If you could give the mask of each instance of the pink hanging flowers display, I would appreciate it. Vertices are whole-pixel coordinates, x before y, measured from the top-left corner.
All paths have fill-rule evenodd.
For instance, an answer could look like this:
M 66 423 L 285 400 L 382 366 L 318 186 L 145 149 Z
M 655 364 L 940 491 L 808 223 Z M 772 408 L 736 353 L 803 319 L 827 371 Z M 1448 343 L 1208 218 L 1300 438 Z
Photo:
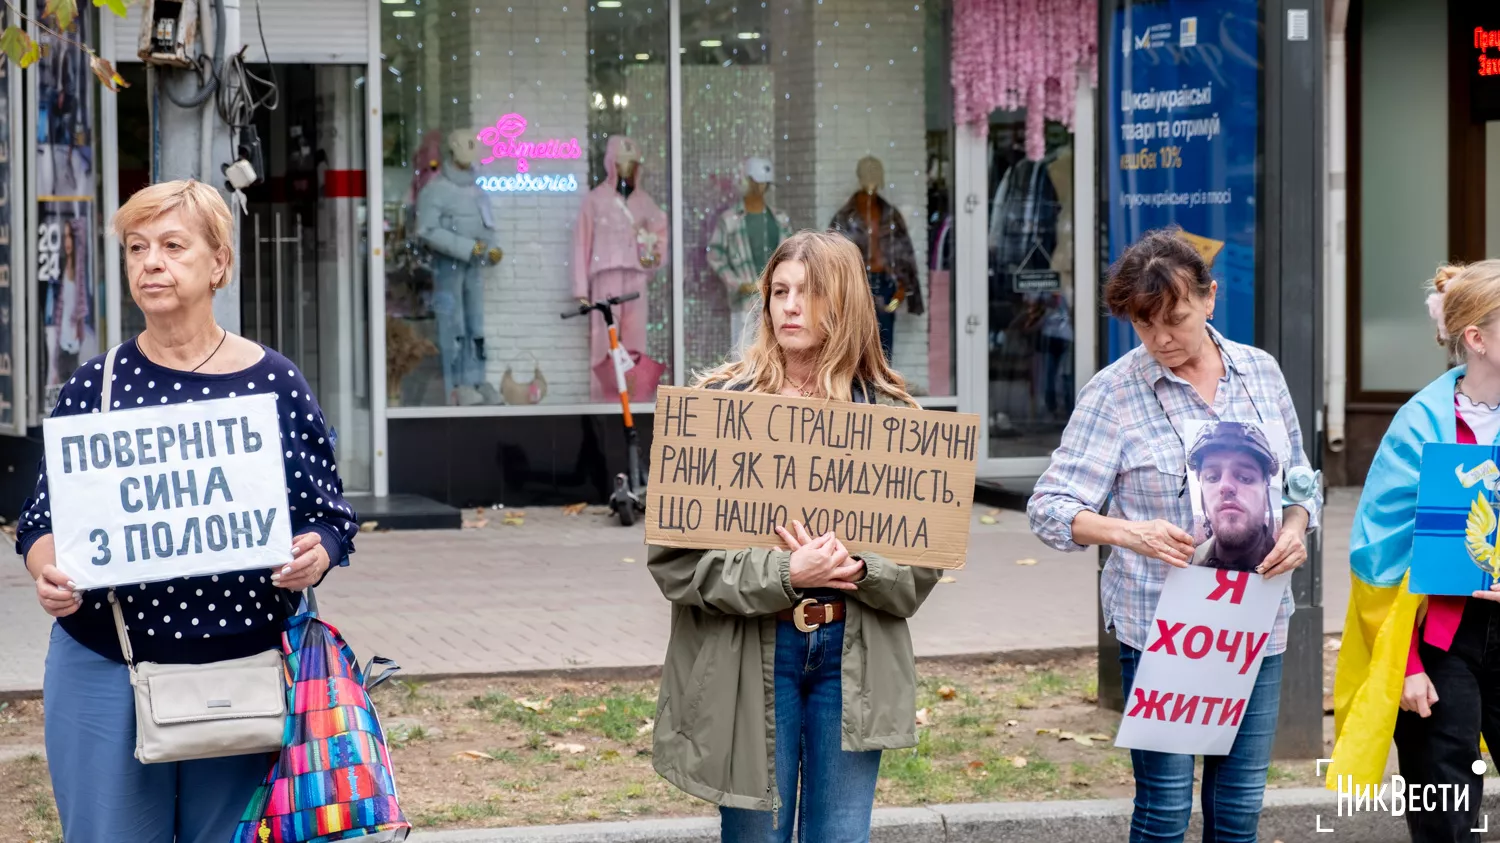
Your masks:
M 1072 128 L 1079 67 L 1085 68 L 1093 79 L 1097 62 L 1097 0 L 955 0 L 951 68 L 957 120 L 985 133 L 991 111 L 1026 109 L 1026 154 L 1036 161 L 1045 156 L 1045 120 L 1054 120 Z

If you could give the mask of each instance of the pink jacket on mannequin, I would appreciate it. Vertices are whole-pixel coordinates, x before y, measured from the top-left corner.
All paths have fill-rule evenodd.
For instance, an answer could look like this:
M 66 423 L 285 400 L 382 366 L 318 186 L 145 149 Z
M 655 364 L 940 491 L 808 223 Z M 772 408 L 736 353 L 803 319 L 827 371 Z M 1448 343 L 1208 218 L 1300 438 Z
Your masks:
M 652 273 L 666 265 L 668 253 L 668 217 L 648 193 L 637 184 L 627 201 L 617 190 L 618 174 L 617 162 L 621 148 L 632 140 L 620 135 L 609 137 L 604 158 L 605 179 L 587 194 L 582 204 L 574 235 L 574 252 L 572 264 L 572 291 L 575 298 L 590 298 L 590 279 L 597 273 L 610 270 L 623 270 Z M 654 250 L 661 261 L 655 267 L 642 267 L 637 239 L 637 229 L 643 229 L 656 236 Z

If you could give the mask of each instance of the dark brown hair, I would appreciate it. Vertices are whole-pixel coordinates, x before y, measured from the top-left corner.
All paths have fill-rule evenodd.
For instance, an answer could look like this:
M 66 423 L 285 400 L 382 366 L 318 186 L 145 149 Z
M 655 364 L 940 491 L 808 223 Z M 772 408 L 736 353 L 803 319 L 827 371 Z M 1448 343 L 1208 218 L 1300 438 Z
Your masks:
M 1213 281 L 1202 255 L 1181 235 L 1181 229 L 1174 226 L 1148 232 L 1128 248 L 1111 269 L 1104 293 L 1105 304 L 1113 316 L 1131 321 L 1149 322 L 1159 314 L 1171 312 L 1186 293 L 1198 298 L 1208 297 Z

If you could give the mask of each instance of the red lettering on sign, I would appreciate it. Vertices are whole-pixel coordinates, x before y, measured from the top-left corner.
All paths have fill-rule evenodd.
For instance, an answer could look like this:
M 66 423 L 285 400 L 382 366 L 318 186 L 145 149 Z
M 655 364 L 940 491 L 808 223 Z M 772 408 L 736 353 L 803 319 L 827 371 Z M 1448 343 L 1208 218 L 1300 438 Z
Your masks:
M 1245 661 L 1239 673 L 1243 676 L 1252 665 L 1267 641 L 1269 633 L 1261 633 L 1258 638 L 1252 635 L 1247 643 L 1245 651 Z
M 1169 626 L 1163 619 L 1157 619 L 1158 630 L 1161 634 L 1157 641 L 1148 647 L 1148 652 L 1155 652 L 1163 648 L 1168 655 L 1176 655 L 1176 650 L 1174 644 L 1174 637 L 1185 625 L 1185 623 L 1179 623 Z
M 1146 719 L 1152 719 L 1154 711 L 1156 720 L 1167 720 L 1165 706 L 1174 695 L 1170 692 L 1161 695 L 1156 689 L 1150 690 L 1149 697 L 1138 687 L 1133 689 L 1136 703 L 1128 716 L 1140 716 Z
M 1218 650 L 1227 654 L 1227 661 L 1232 664 L 1236 661 L 1238 652 L 1240 648 L 1241 643 L 1245 636 L 1244 631 L 1235 631 L 1233 641 L 1226 644 L 1226 636 L 1229 631 L 1221 629 L 1218 634 L 1216 646 Z
M 1207 654 L 1213 645 L 1214 639 L 1214 633 L 1209 627 L 1202 625 L 1197 625 L 1190 630 L 1184 640 L 1183 646 L 1184 654 L 1193 659 L 1200 659 Z M 1201 646 L 1194 645 L 1196 640 L 1200 640 L 1201 635 Z
M 1228 724 L 1238 727 L 1246 705 L 1246 698 L 1226 700 L 1218 724 L 1222 726 Z
M 1190 697 L 1179 694 L 1174 704 L 1170 722 L 1192 722 L 1200 699 L 1197 694 Z
M 1227 592 L 1231 594 L 1230 602 L 1235 605 L 1241 604 L 1246 587 L 1249 580 L 1250 572 L 1238 572 L 1220 569 L 1216 569 L 1217 588 L 1207 596 L 1209 600 L 1220 601 Z
M 1202 700 L 1205 706 L 1204 716 L 1201 725 L 1209 725 L 1212 718 L 1213 710 L 1226 699 L 1218 697 L 1203 696 Z

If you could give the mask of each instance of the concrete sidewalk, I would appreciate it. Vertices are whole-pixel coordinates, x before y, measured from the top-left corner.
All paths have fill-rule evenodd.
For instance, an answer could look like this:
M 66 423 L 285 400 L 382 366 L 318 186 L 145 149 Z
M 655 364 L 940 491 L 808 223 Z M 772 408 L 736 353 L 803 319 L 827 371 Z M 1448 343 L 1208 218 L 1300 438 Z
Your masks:
M 935 805 L 917 808 L 885 808 L 874 811 L 871 843 L 999 843 L 1003 841 L 1047 841 L 1051 843 L 1089 843 L 1128 839 L 1132 799 L 1103 799 L 1099 800 Z M 1403 818 L 1371 810 L 1339 817 L 1337 795 L 1325 789 L 1267 789 L 1257 834 L 1262 841 L 1316 841 L 1323 843 L 1404 843 L 1410 839 Z M 413 832 L 412 843 L 716 843 L 720 837 L 717 817 L 438 832 Z M 1186 840 L 1202 839 L 1202 813 L 1196 805 Z M 1482 811 L 1486 816 L 1500 810 L 1500 794 L 1489 791 L 1482 800 Z
M 397 660 L 409 677 L 589 669 L 599 671 L 660 665 L 668 638 L 668 608 L 645 568 L 642 528 L 622 528 L 606 517 L 588 513 L 572 518 L 556 510 L 529 510 L 522 526 L 505 526 L 501 512 L 486 513 L 487 526 L 459 531 L 362 534 L 350 568 L 333 572 L 318 593 L 324 616 L 343 632 L 361 659 L 379 654 Z M 1030 534 L 1023 513 L 999 512 L 993 525 L 979 521 L 988 510 L 977 509 L 973 521 L 968 566 L 951 574 L 956 582 L 942 584 L 910 624 L 918 657 L 958 656 L 1094 647 L 1097 632 L 1097 554 L 1064 554 L 1048 549 Z M 0 693 L 39 692 L 50 621 L 36 604 L 34 587 L 19 560 L 0 567 Z M 1340 631 L 1348 596 L 1347 537 L 1356 493 L 1336 489 L 1325 517 L 1325 630 Z M 1020 559 L 1037 559 L 1035 566 L 1017 565 Z

